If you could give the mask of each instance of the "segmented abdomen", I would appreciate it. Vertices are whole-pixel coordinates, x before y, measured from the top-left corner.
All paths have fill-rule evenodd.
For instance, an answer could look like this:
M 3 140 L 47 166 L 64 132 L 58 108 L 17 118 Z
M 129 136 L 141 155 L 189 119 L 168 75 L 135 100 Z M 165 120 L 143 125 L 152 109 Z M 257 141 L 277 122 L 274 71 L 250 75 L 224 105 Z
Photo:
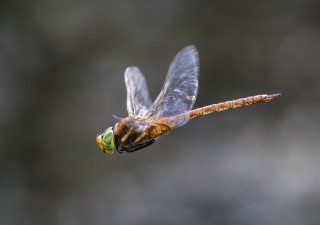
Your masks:
M 244 98 L 240 98 L 235 100 L 227 101 L 215 104 L 214 104 L 200 108 L 195 109 L 190 111 L 189 113 L 189 117 L 190 119 L 205 115 L 216 112 L 218 112 L 226 110 L 245 106 L 262 102 L 267 102 L 271 100 L 276 97 L 280 96 L 280 94 L 273 94 L 271 95 L 263 94 L 261 95 L 251 96 Z

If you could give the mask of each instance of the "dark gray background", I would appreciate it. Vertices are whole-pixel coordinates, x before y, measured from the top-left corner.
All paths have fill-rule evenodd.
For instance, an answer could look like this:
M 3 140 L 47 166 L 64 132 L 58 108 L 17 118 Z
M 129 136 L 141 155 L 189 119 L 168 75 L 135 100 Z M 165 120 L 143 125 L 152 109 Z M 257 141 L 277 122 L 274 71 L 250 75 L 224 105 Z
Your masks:
M 14 1 L 0 2 L 0 224 L 69 224 L 138 224 L 214 224 L 247 225 L 254 224 L 277 225 L 320 224 L 320 137 L 320 106 L 320 2 L 311 0 L 275 1 L 247 1 L 243 0 L 219 1 L 174 0 L 170 1 L 68 0 L 51 1 L 47 0 Z M 200 55 L 200 84 L 196 107 L 255 94 L 282 92 L 282 97 L 271 102 L 216 114 L 198 119 L 162 138 L 154 145 L 132 154 L 105 155 L 96 147 L 95 134 L 116 122 L 112 115 L 126 117 L 126 93 L 123 76 L 124 69 L 130 65 L 137 65 L 145 74 L 153 99 L 159 93 L 171 60 L 180 49 L 189 44 L 197 45 Z

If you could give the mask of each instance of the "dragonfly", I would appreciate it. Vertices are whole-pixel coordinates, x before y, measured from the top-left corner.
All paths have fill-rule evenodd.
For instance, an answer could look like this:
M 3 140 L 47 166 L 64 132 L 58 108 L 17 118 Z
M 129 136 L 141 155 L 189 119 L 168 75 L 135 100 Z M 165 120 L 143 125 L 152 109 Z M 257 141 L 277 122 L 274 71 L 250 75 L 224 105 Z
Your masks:
M 99 148 L 104 152 L 108 154 L 113 154 L 115 149 L 120 153 L 124 152 L 133 152 L 146 147 L 152 144 L 160 137 L 167 134 L 174 129 L 183 126 L 191 119 L 213 113 L 245 106 L 262 102 L 267 102 L 279 96 L 281 93 L 273 94 L 261 94 L 210 105 L 192 110 L 197 96 L 199 83 L 198 81 L 199 73 L 199 55 L 195 46 L 191 45 L 179 51 L 170 64 L 164 84 L 157 98 L 152 103 L 148 90 L 146 81 L 141 71 L 136 67 L 131 66 L 126 69 L 124 75 L 127 92 L 127 109 L 129 116 L 125 118 L 117 118 L 118 120 L 114 127 L 110 127 L 106 129 L 96 137 L 96 142 Z

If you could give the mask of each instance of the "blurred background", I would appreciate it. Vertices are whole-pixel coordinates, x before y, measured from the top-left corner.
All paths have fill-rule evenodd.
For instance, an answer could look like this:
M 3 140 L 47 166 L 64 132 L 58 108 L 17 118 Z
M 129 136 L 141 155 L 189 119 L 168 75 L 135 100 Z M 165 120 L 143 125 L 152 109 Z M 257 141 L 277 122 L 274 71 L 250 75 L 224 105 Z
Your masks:
M 320 2 L 315 0 L 269 1 L 247 1 L 243 0 L 217 1 L 176 0 L 168 1 L 81 0 L 31 1 L 16 0 L 0 2 L 0 224 L 96 224 L 185 224 L 276 225 L 320 224 L 320 137 L 320 75 Z M 123 76 L 126 66 L 137 65 L 146 77 L 153 100 L 161 89 L 170 61 L 179 50 L 190 44 L 197 46 L 200 56 L 200 84 L 196 107 L 257 94 L 282 92 L 282 96 L 271 102 L 220 113 L 193 120 L 186 126 L 160 139 L 156 144 L 135 153 L 107 155 L 96 147 L 95 138 L 97 133 L 116 123 L 112 115 L 126 117 L 126 92 Z

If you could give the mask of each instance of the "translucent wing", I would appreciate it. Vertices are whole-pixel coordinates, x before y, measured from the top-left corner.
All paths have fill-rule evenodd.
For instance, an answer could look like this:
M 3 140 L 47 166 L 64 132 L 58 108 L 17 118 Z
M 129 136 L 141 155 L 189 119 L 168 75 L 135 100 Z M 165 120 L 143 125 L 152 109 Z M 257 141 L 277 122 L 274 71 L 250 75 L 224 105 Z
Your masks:
M 154 118 L 159 117 L 171 117 L 185 112 L 191 110 L 195 102 L 197 94 L 198 88 L 199 64 L 199 58 L 197 50 L 194 46 L 187 46 L 180 51 L 175 57 L 171 63 L 163 86 L 161 91 L 159 95 L 154 102 L 150 109 L 149 116 Z M 180 123 L 187 122 L 188 121 L 177 121 L 176 125 Z
M 136 67 L 128 67 L 125 72 L 124 77 L 125 75 L 125 81 L 127 92 L 127 108 L 129 116 L 144 116 L 148 111 L 152 103 L 148 91 L 147 85 L 144 77 L 140 70 Z

